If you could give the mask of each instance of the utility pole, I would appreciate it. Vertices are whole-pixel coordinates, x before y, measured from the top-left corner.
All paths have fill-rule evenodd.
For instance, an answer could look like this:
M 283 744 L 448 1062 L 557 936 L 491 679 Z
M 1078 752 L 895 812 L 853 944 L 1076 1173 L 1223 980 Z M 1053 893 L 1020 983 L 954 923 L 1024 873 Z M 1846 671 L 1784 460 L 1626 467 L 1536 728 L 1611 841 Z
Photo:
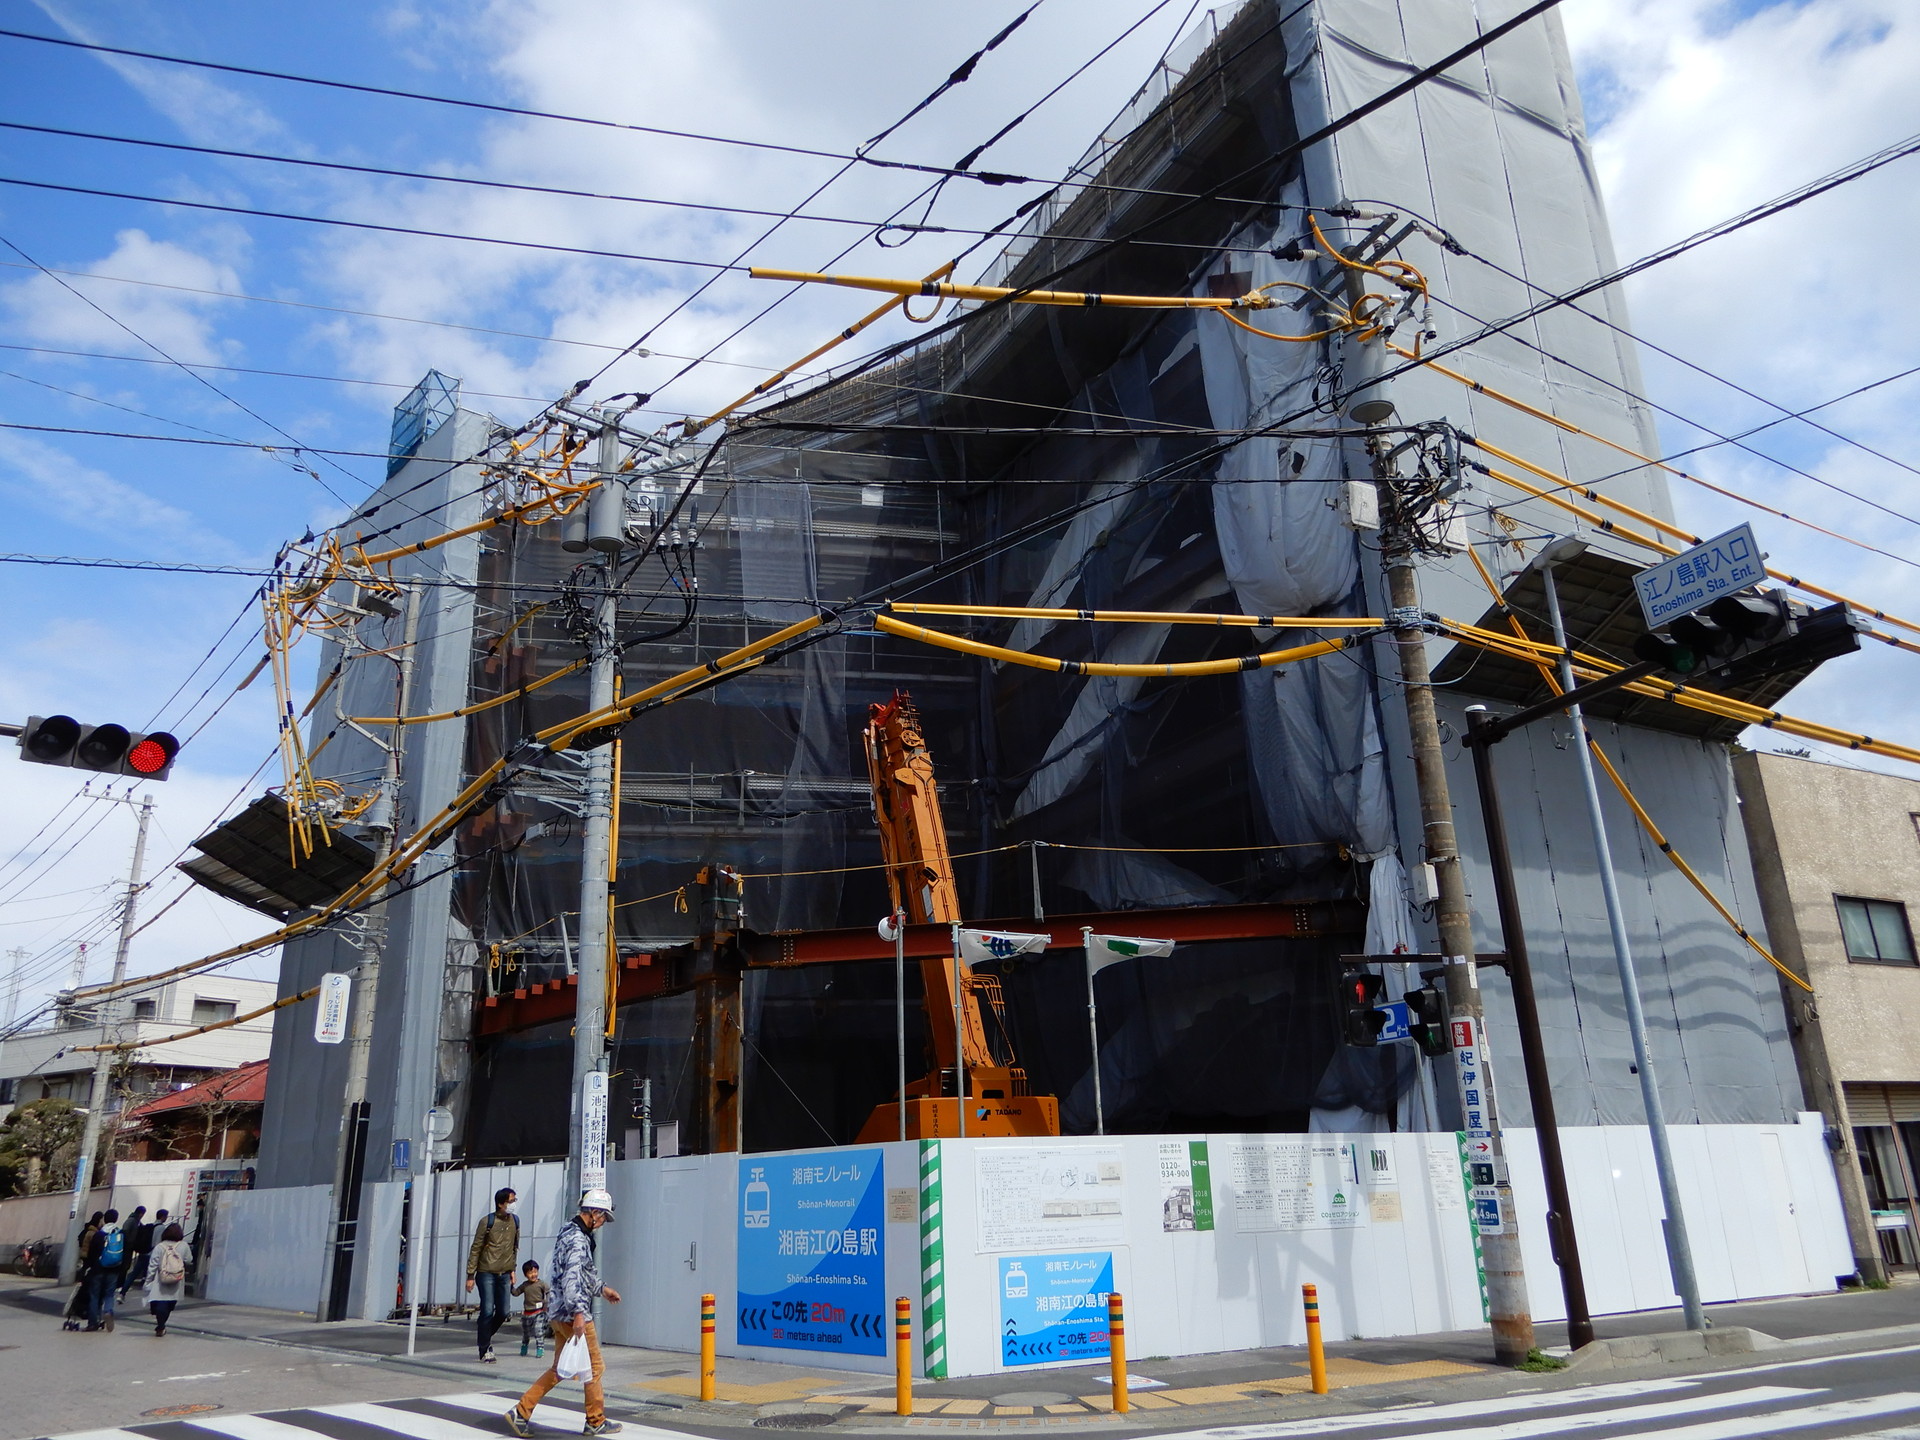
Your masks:
M 384 885 L 366 915 L 348 1043 L 348 1066 L 335 1168 L 335 1223 L 332 1253 L 316 1318 L 326 1322 L 346 1319 L 357 1244 L 371 1110 L 368 1097 L 370 1065 L 382 959 L 388 935 L 388 887 Z M 410 710 L 421 606 L 419 589 L 406 590 L 403 640 L 398 659 L 398 696 L 376 812 L 377 823 L 376 869 L 390 858 L 399 821 L 405 722 Z
M 1577 702 L 1566 707 L 1578 741 L 1574 747 L 1589 817 L 1601 884 L 1634 1053 L 1665 1216 L 1663 1226 L 1671 1276 L 1689 1331 L 1706 1328 L 1663 1108 L 1647 1036 L 1644 1011 L 1590 750 L 1592 740 Z M 1560 651 L 1559 670 L 1562 691 L 1574 691 L 1575 684 L 1552 560 L 1539 565 L 1555 642 Z
M 585 752 L 579 930 L 567 1186 L 573 1202 L 584 1188 L 583 1176 L 604 1172 L 605 1155 L 586 1156 L 589 1135 L 605 1137 L 605 1116 L 595 1124 L 587 1114 L 589 1075 L 607 1070 L 606 1036 L 614 775 L 612 735 L 600 735 Z M 618 603 L 615 568 L 624 538 L 625 485 L 618 475 L 621 446 L 616 423 L 605 418 L 599 433 L 596 467 L 601 486 L 588 496 L 587 544 L 601 555 L 597 575 L 600 592 L 589 637 L 588 711 L 597 713 L 614 703 L 620 656 L 617 639 Z M 594 1104 L 605 1104 L 605 1090 L 596 1083 Z
M 22 982 L 23 966 L 30 953 L 25 947 L 16 947 L 8 951 L 8 957 L 11 961 L 4 1026 L 11 1027 L 17 1015 L 18 1005 Z
M 1560 1271 L 1570 1347 L 1576 1351 L 1595 1339 L 1575 1228 L 1555 1107 L 1508 838 L 1489 745 L 1473 741 L 1484 735 L 1491 717 L 1485 705 L 1473 705 L 1466 712 L 1487 848 L 1507 962 L 1507 970 L 1548 1203 L 1546 1219 L 1551 1253 Z
M 104 1048 L 96 1052 L 89 1104 L 76 1171 L 65 1243 L 61 1254 L 59 1278 L 61 1285 L 73 1282 L 78 1262 L 77 1241 L 82 1222 L 81 1217 L 92 1182 L 93 1163 L 100 1144 L 107 1101 L 111 1067 L 117 1052 Z M 116 987 L 124 980 L 136 916 L 152 802 L 151 795 L 141 801 L 135 844 L 123 906 L 111 982 Z M 114 988 L 98 1002 L 102 1045 L 114 1043 L 112 1029 L 120 1008 L 119 992 Z

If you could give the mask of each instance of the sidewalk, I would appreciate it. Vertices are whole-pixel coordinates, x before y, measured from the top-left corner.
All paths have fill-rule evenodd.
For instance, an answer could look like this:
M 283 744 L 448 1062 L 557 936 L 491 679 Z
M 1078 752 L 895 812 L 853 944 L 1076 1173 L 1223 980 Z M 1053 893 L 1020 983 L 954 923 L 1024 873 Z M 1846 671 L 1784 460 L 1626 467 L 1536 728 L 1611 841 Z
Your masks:
M 711 1427 L 900 1429 L 1142 1429 L 1234 1423 L 1493 1395 L 1556 1384 L 1552 1373 L 1516 1373 L 1491 1366 L 1487 1331 L 1340 1342 L 1327 1346 L 1330 1396 L 1311 1396 L 1304 1348 L 1288 1347 L 1194 1356 L 1138 1358 L 1129 1366 L 1131 1415 L 1111 1415 L 1107 1366 L 1101 1364 L 1046 1368 L 945 1381 L 915 1380 L 915 1417 L 895 1417 L 892 1378 L 790 1362 L 719 1358 L 716 1402 L 700 1403 L 693 1354 L 607 1346 L 607 1398 L 616 1411 L 640 1420 Z M 318 1324 L 289 1312 L 188 1301 L 173 1320 L 176 1331 L 286 1345 L 459 1377 L 479 1388 L 509 1390 L 529 1382 L 545 1362 L 518 1355 L 517 1324 L 502 1331 L 496 1366 L 476 1361 L 471 1322 L 422 1321 L 409 1358 L 405 1323 Z M 1792 1354 L 1819 1354 L 1920 1342 L 1920 1282 L 1908 1280 L 1890 1289 L 1710 1306 L 1716 1328 L 1747 1326 L 1794 1344 Z M 1601 1339 L 1653 1334 L 1682 1329 L 1677 1310 L 1603 1317 L 1595 1323 Z M 52 1288 L 17 1281 L 0 1290 L 0 1301 L 56 1315 L 63 1295 Z M 1657 1367 L 1660 1374 L 1736 1367 L 1740 1360 L 1715 1356 L 1711 1361 Z M 1564 1346 L 1564 1324 L 1544 1323 L 1536 1331 L 1542 1348 Z M 1787 1357 L 1773 1349 L 1751 1358 L 1757 1362 Z

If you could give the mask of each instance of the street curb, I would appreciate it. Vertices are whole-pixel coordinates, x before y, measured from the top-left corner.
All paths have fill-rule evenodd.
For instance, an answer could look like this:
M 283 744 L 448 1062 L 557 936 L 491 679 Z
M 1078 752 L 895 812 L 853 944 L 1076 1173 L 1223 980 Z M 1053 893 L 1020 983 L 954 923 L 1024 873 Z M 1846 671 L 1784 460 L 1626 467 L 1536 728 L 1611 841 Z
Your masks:
M 1675 1363 L 1707 1357 L 1720 1358 L 1778 1350 L 1787 1342 L 1749 1327 L 1737 1326 L 1699 1331 L 1689 1330 L 1596 1340 L 1574 1352 L 1565 1368 L 1565 1373 L 1583 1373 L 1648 1363 Z

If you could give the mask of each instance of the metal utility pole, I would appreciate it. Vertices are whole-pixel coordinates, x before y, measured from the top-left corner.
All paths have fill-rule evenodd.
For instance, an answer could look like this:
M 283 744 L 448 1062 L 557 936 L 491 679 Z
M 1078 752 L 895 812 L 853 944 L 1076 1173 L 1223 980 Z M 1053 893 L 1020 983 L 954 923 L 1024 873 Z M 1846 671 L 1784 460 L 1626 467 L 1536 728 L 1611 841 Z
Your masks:
M 1470 742 L 1504 947 L 1532 1114 L 1548 1199 L 1547 1225 L 1551 1252 L 1560 1271 L 1570 1347 L 1577 1350 L 1593 1341 L 1594 1334 L 1575 1229 L 1551 1085 L 1512 862 L 1489 744 Z M 1468 707 L 1469 741 L 1485 732 L 1491 717 L 1484 704 Z
M 1470 1021 L 1481 1063 L 1475 1080 L 1482 1095 L 1496 1182 L 1504 1177 L 1504 1155 L 1492 1083 L 1485 1066 L 1484 1009 L 1474 962 L 1471 915 L 1456 836 L 1415 573 L 1413 531 L 1399 515 L 1390 462 L 1376 451 L 1374 465 L 1382 519 L 1381 538 L 1391 622 L 1397 648 L 1424 835 L 1424 859 L 1433 866 L 1437 889 L 1436 920 L 1452 1017 Z M 1515 1366 L 1525 1361 L 1535 1343 L 1517 1225 L 1509 1187 L 1499 1184 L 1500 1229 L 1480 1232 L 1496 1363 Z
M 31 952 L 23 947 L 16 947 L 8 951 L 8 957 L 12 962 L 10 971 L 5 1014 L 4 1025 L 10 1028 L 16 1018 L 22 982 L 23 966 Z
M 584 1154 L 589 1133 L 605 1136 L 605 1122 L 590 1126 L 586 1111 L 588 1075 L 606 1070 L 606 998 L 610 936 L 610 897 L 615 764 L 611 736 L 585 750 L 579 928 L 567 1187 L 577 1201 L 584 1172 L 604 1171 L 604 1157 Z M 602 486 L 589 497 L 588 545 L 601 555 L 597 576 L 601 588 L 589 639 L 590 662 L 587 707 L 591 713 L 614 704 L 620 656 L 617 641 L 618 600 L 615 571 L 624 519 L 624 485 L 617 476 L 621 446 L 616 426 L 609 420 L 600 429 L 596 460 Z
M 1579 743 L 1574 746 L 1592 833 L 1601 884 L 1634 1053 L 1665 1215 L 1663 1225 L 1671 1275 L 1688 1330 L 1706 1329 L 1664 1113 L 1647 1036 L 1644 1012 L 1589 745 L 1591 741 L 1579 703 L 1566 706 Z M 1559 671 L 1563 692 L 1576 688 L 1552 563 L 1539 566 L 1555 643 L 1560 648 Z
M 89 1104 L 76 1171 L 66 1236 L 60 1260 L 59 1283 L 72 1283 L 78 1265 L 77 1242 L 82 1216 L 93 1177 L 93 1163 L 99 1149 L 107 1103 L 111 1067 L 117 1052 L 107 1049 L 97 1051 L 91 1083 Z M 116 987 L 124 980 L 135 923 L 152 802 L 150 795 L 141 802 L 136 838 L 123 907 L 111 981 Z M 103 1045 L 114 1042 L 113 1025 L 121 1006 L 116 989 L 101 999 L 98 1010 Z
M 371 1054 L 382 959 L 388 935 L 388 889 L 383 885 L 378 899 L 367 910 L 348 1043 L 348 1067 L 335 1169 L 335 1225 L 332 1255 L 315 1318 L 325 1321 L 346 1320 L 356 1251 L 371 1109 L 368 1097 Z M 399 821 L 405 717 L 409 716 L 421 609 L 420 591 L 409 587 L 404 598 L 403 642 L 398 659 L 398 698 L 382 779 L 376 863 L 381 866 L 390 858 Z

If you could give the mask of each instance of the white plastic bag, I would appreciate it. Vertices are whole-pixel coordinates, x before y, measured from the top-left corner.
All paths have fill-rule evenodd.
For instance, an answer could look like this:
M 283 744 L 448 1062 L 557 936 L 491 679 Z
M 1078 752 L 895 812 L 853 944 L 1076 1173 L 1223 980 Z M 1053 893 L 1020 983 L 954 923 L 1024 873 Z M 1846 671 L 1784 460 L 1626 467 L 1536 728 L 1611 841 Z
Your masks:
M 591 1372 L 591 1359 L 584 1335 L 574 1335 L 567 1340 L 556 1359 L 556 1372 L 560 1379 L 567 1380 L 588 1376 Z

